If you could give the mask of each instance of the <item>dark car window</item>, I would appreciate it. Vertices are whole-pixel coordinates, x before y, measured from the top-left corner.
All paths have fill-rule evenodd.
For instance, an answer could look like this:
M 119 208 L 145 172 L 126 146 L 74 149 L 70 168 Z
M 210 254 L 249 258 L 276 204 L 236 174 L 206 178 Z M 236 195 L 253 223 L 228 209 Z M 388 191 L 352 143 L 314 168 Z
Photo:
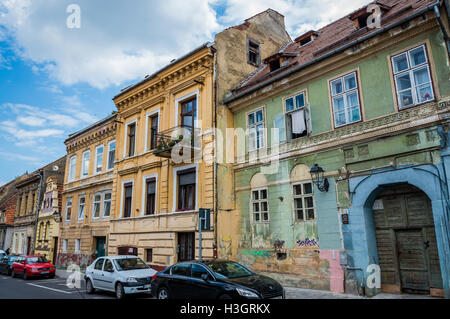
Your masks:
M 190 265 L 188 264 L 179 264 L 181 265 L 176 265 L 172 268 L 171 273 L 172 275 L 189 276 L 190 278 L 190 268 L 189 270 Z
M 44 263 L 48 263 L 48 260 L 44 257 L 31 257 L 27 258 L 27 264 L 35 264 Z
M 94 268 L 97 270 L 102 270 L 103 265 L 104 261 L 104 259 L 101 259 L 97 261 Z
M 18 257 L 16 256 L 8 256 L 6 260 L 10 262 L 14 262 L 18 260 Z
M 8 257 L 3 257 L 1 261 L 4 263 L 8 261 Z
M 206 264 L 214 273 L 217 277 L 222 278 L 236 278 L 245 277 L 253 275 L 253 273 L 241 265 L 237 263 L 233 262 L 209 262 L 211 263 L 206 263 Z
M 106 259 L 104 267 L 104 271 L 110 272 L 114 272 L 113 266 L 111 261 L 108 259 Z
M 208 271 L 203 266 L 196 264 L 192 264 L 191 269 L 191 274 L 193 278 L 202 278 L 200 277 L 204 274 L 208 274 L 209 275 Z

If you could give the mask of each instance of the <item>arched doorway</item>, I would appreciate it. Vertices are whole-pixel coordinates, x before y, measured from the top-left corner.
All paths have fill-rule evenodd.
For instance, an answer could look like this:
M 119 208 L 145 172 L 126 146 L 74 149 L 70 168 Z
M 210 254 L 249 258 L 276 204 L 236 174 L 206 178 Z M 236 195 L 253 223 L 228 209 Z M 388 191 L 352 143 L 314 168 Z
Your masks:
M 377 195 L 372 207 L 379 263 L 381 270 L 381 277 L 382 291 L 440 295 L 443 294 L 443 286 L 431 201 L 425 193 L 412 185 L 405 184 L 385 188 Z

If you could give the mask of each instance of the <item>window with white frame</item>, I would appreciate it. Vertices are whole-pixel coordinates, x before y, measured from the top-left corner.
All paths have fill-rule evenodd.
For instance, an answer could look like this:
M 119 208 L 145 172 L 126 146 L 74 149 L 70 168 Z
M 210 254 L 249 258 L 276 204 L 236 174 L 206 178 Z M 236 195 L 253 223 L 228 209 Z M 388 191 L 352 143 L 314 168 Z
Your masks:
M 96 173 L 100 173 L 102 171 L 103 165 L 103 153 L 104 149 L 103 144 L 101 145 L 96 147 L 96 156 L 95 167 L 95 171 Z
M 85 209 L 85 204 L 86 202 L 85 197 L 84 195 L 79 197 L 78 217 L 78 220 L 82 220 L 84 219 Z
M 108 142 L 108 158 L 107 169 L 110 170 L 114 168 L 115 154 L 116 145 L 116 141 L 115 140 Z
M 100 217 L 101 213 L 101 201 L 102 197 L 101 194 L 96 194 L 94 197 L 93 206 L 93 210 L 92 217 L 96 219 Z
M 252 212 L 253 216 L 253 220 L 255 223 L 259 223 L 268 222 L 269 220 L 269 216 L 268 195 L 268 191 L 265 187 L 265 189 L 252 190 L 251 205 Z
M 136 122 L 131 122 L 133 123 L 128 124 L 126 130 L 127 135 L 126 138 L 127 138 L 126 143 L 127 148 L 126 151 L 126 155 L 127 157 L 131 157 L 135 155 L 136 147 Z
M 68 245 L 68 239 L 63 239 L 62 251 L 63 253 L 67 253 Z
M 361 121 L 361 112 L 357 76 L 356 71 L 341 77 L 330 82 L 331 90 L 333 111 L 335 127 L 340 127 Z
M 79 253 L 81 250 L 81 239 L 75 239 L 75 253 Z
M 255 111 L 251 112 L 247 114 L 247 118 L 248 140 L 248 150 L 251 151 L 257 150 L 264 147 L 265 143 L 264 138 L 265 140 L 264 132 L 265 128 L 264 113 L 264 109 L 262 108 Z
M 290 140 L 300 138 L 308 135 L 309 131 L 309 111 L 306 104 L 306 97 L 305 92 L 301 92 L 284 100 L 285 108 L 287 138 Z
M 82 175 L 83 177 L 88 176 L 89 172 L 89 167 L 90 155 L 90 151 L 88 150 L 89 151 L 85 151 L 82 156 Z
M 69 166 L 69 172 L 68 179 L 69 181 L 73 181 L 75 177 L 76 165 L 76 156 L 72 156 L 70 159 Z
M 106 192 L 105 194 L 104 192 L 103 210 L 103 217 L 110 217 L 111 210 L 111 206 L 112 194 L 111 192 Z
M 314 201 L 313 186 L 312 182 L 306 182 L 304 183 L 300 183 L 293 185 L 293 196 L 294 202 L 295 220 L 297 221 L 315 220 L 315 210 Z
M 420 46 L 412 49 L 392 57 L 392 63 L 394 75 L 397 98 L 399 109 L 403 109 L 429 101 L 434 100 L 434 95 L 433 86 L 430 73 L 430 68 L 425 45 Z
M 72 208 L 72 198 L 68 198 L 66 202 L 66 221 L 70 221 L 71 220 Z

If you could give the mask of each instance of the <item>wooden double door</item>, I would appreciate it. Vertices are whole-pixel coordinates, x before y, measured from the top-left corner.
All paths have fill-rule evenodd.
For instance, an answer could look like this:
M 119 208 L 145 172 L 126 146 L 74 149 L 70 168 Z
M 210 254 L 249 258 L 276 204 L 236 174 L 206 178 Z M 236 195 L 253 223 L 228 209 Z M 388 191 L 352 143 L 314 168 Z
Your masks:
M 388 292 L 398 292 L 428 294 L 433 290 L 440 292 L 443 287 L 431 203 L 425 193 L 414 187 L 408 185 L 389 189 L 381 193 L 374 202 L 373 211 L 376 233 L 376 237 L 379 260 L 381 271 L 381 278 L 382 290 Z
M 178 233 L 177 258 L 178 262 L 194 260 L 195 258 L 195 232 L 189 232 L 187 233 Z

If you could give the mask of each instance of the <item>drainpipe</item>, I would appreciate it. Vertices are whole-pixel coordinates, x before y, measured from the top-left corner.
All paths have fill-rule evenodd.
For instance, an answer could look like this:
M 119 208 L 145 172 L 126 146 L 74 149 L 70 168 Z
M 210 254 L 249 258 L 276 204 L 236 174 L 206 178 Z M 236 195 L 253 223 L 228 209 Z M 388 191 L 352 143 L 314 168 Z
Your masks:
M 440 27 L 443 34 L 443 36 L 446 42 L 447 52 L 449 59 L 450 57 L 450 39 L 449 35 L 446 30 L 442 21 L 438 5 L 435 5 L 434 7 L 434 11 L 438 22 Z
M 36 239 L 37 231 L 38 220 L 40 207 L 41 201 L 41 195 L 43 183 L 43 171 L 40 171 L 38 175 L 40 176 L 39 188 L 38 192 L 38 196 L 37 200 L 38 202 L 36 206 L 35 219 L 34 231 L 34 235 L 32 241 L 32 248 L 31 253 L 34 254 L 35 248 Z
M 217 257 L 218 242 L 217 240 L 218 232 L 217 228 L 218 214 L 218 205 L 217 182 L 217 159 L 215 159 L 213 167 L 214 167 L 213 177 L 214 181 L 213 180 L 214 194 L 213 212 L 214 224 L 214 229 L 213 258 L 216 259 Z M 213 113 L 213 129 L 217 130 L 217 93 L 216 70 L 216 65 L 217 53 L 216 55 L 217 50 L 211 45 L 211 50 L 214 56 L 213 61 L 213 77 L 212 96 L 212 100 L 214 104 Z M 217 155 L 217 133 L 214 136 L 214 146 L 215 158 Z

